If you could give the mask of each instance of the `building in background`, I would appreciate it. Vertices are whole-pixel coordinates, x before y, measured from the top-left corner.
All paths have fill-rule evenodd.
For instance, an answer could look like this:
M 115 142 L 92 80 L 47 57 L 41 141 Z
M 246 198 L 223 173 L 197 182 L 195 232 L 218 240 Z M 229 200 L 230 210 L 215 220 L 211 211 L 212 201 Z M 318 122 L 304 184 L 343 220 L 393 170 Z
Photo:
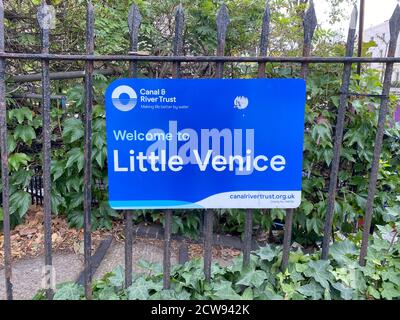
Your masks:
M 373 57 L 386 57 L 388 52 L 390 36 L 389 22 L 388 20 L 378 25 L 369 28 L 364 31 L 364 42 L 375 41 L 376 46 L 369 49 L 369 53 L 371 53 Z M 400 64 L 395 64 L 393 74 L 391 91 L 399 96 L 400 96 Z M 380 70 L 383 78 L 384 68 L 384 64 L 376 63 L 372 63 L 370 67 Z M 400 104 L 395 111 L 394 115 L 395 121 L 400 121 Z M 399 37 L 395 56 L 400 56 L 400 37 Z

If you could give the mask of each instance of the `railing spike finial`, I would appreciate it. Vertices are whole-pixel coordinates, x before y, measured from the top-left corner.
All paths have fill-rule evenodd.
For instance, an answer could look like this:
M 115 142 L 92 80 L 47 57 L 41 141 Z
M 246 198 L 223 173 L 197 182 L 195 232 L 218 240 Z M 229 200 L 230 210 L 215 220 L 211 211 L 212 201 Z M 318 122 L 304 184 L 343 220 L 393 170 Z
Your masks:
M 349 28 L 353 30 L 356 30 L 357 26 L 358 12 L 357 6 L 355 5 L 354 5 L 351 15 L 350 26 Z
M 179 4 L 176 9 L 175 16 L 175 18 L 176 22 L 181 23 L 183 22 L 184 16 L 184 11 L 182 3 L 179 3 Z
M 50 6 L 47 5 L 45 0 L 42 0 L 37 12 L 37 18 L 39 25 L 41 29 L 53 29 L 55 25 L 55 12 L 54 7 Z
M 361 247 L 360 249 L 359 262 L 360 266 L 365 266 L 369 239 L 373 213 L 374 199 L 376 193 L 380 158 L 382 149 L 386 119 L 388 112 L 388 106 L 392 77 L 393 75 L 394 63 L 389 61 L 386 66 L 383 84 L 382 98 L 379 113 L 378 124 L 375 139 L 373 158 L 370 175 L 367 201 L 365 207 L 364 222 Z M 387 57 L 393 58 L 396 54 L 397 42 L 400 30 L 400 6 L 397 5 L 392 16 L 389 21 L 390 31 L 390 40 L 387 52 Z
M 262 27 L 260 41 L 260 49 L 259 56 L 263 57 L 267 55 L 268 46 L 270 29 L 270 1 L 266 0 L 266 2 L 264 14 L 262 23 Z M 258 64 L 258 77 L 260 78 L 264 78 L 265 76 L 265 70 L 266 64 L 262 62 Z
M 265 56 L 267 52 L 269 34 L 270 22 L 270 0 L 266 0 L 266 5 L 263 18 L 261 35 L 260 42 L 260 56 Z
M 179 12 L 179 14 L 183 14 L 183 7 L 182 2 L 180 2 L 176 9 L 178 15 Z
M 389 21 L 390 28 L 391 40 L 396 39 L 396 42 L 400 31 L 400 8 L 399 4 L 397 4 L 392 16 Z
M 218 41 L 224 42 L 225 40 L 227 28 L 229 23 L 230 23 L 230 19 L 227 7 L 225 3 L 226 2 L 224 2 L 219 9 L 217 13 L 217 18 L 216 23 L 217 21 Z
M 314 3 L 312 0 L 310 0 L 310 4 L 309 7 L 305 13 L 304 18 L 303 24 L 304 28 L 304 33 L 305 43 L 307 44 L 311 43 L 312 38 L 315 30 L 317 26 L 317 20 Z
M 130 34 L 137 34 L 142 20 L 142 17 L 139 9 L 136 3 L 132 3 L 132 4 L 129 11 L 128 18 L 128 25 Z
M 184 19 L 184 10 L 182 5 L 181 3 L 176 7 L 175 16 L 175 29 L 174 50 L 174 55 L 180 55 L 181 53 L 182 48 L 183 44 L 183 39 Z
M 321 259 L 326 260 L 329 258 L 329 253 L 334 216 L 336 193 L 337 195 L 337 189 L 342 147 L 344 128 L 346 116 L 346 112 L 349 95 L 348 97 L 351 76 L 352 64 L 347 62 L 344 66 L 342 78 L 342 82 L 340 91 L 339 106 L 336 118 L 335 134 L 333 150 L 333 155 L 330 172 L 329 179 L 327 202 L 324 229 L 324 235 L 322 245 Z M 357 25 L 358 11 L 355 5 L 351 15 L 346 46 L 346 57 L 352 57 L 354 53 L 354 48 Z
M 87 14 L 89 15 L 93 15 L 94 13 L 94 8 L 93 4 L 91 0 L 87 0 Z
M 182 5 L 181 3 L 176 7 L 175 16 L 175 35 L 173 45 L 173 55 L 176 56 L 182 55 L 184 41 L 183 39 L 185 18 L 184 15 L 184 10 Z M 176 62 L 178 63 L 173 63 L 173 67 L 172 72 L 174 78 L 179 78 L 180 76 L 180 63 Z

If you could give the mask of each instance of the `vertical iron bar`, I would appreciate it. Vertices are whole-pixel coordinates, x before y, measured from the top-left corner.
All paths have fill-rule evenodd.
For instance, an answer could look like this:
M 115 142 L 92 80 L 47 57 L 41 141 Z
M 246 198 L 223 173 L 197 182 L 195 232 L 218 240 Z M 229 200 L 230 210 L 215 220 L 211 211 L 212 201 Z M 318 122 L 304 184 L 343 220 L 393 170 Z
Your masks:
M 130 33 L 130 40 L 131 50 L 135 53 L 138 49 L 138 34 L 140 26 L 142 19 L 139 9 L 135 3 L 133 3 L 130 8 L 130 10 L 128 16 L 128 25 Z M 135 61 L 130 61 L 130 71 L 129 76 L 132 77 L 137 77 L 137 62 Z
M 45 261 L 46 299 L 52 299 L 53 292 L 50 286 L 52 265 L 52 234 L 51 211 L 51 177 L 50 173 L 51 169 L 51 134 L 50 111 L 50 89 L 49 66 L 49 60 L 42 60 L 42 108 L 43 124 L 42 128 L 43 136 L 43 196 L 44 222 Z M 38 20 L 41 28 L 42 44 L 42 54 L 49 54 L 49 37 L 50 21 L 48 9 L 45 1 L 42 2 L 38 12 Z
M 184 20 L 184 13 L 183 9 L 182 4 L 179 4 L 176 11 L 175 18 L 175 34 L 173 48 L 173 54 L 174 56 L 178 56 L 182 55 L 183 47 L 183 42 Z M 172 77 L 175 78 L 179 78 L 180 76 L 180 62 L 174 62 L 173 64 Z
M 1 159 L 2 189 L 2 204 L 3 214 L 4 250 L 5 281 L 6 293 L 6 299 L 11 300 L 13 299 L 13 288 L 11 280 L 12 276 L 11 245 L 10 222 L 9 199 L 9 177 L 8 156 L 7 133 L 7 114 L 5 94 L 5 59 L 0 57 L 0 137 Z M 5 52 L 4 29 L 4 8 L 3 1 L 0 0 L 0 53 Z
M 132 214 L 130 210 L 128 210 L 124 212 L 125 225 L 124 232 L 125 230 L 125 288 L 128 288 L 132 283 L 132 275 L 133 253 L 133 229 Z
M 253 210 L 249 208 L 246 212 L 245 219 L 244 244 L 243 242 L 243 267 L 249 266 L 250 261 L 250 255 L 252 247 L 252 240 L 253 218 Z M 260 42 L 260 51 L 259 56 L 263 57 L 267 55 L 268 43 L 269 39 L 270 19 L 270 9 L 269 0 L 266 2 L 266 6 L 263 18 L 262 28 Z M 265 68 L 266 64 L 262 62 L 258 64 L 258 78 L 265 78 Z
M 211 279 L 212 249 L 213 243 L 213 234 L 214 214 L 213 210 L 208 209 L 205 213 L 204 226 L 204 272 L 206 281 L 209 282 Z M 228 25 L 230 21 L 229 14 L 224 2 L 217 13 L 216 23 L 217 25 L 217 56 L 225 56 L 226 33 Z M 223 76 L 224 62 L 217 62 L 216 67 L 216 78 L 222 78 Z
M 85 266 L 84 279 L 85 295 L 88 300 L 92 298 L 91 282 L 92 278 L 91 261 L 91 214 L 92 194 L 91 190 L 92 170 L 92 118 L 93 96 L 93 61 L 86 61 L 85 72 L 85 121 L 84 144 L 84 157 L 85 161 L 84 172 L 84 262 Z M 94 54 L 94 9 L 91 1 L 89 0 L 87 7 L 87 19 L 86 42 L 86 54 L 90 55 Z
M 359 22 L 358 45 L 357 56 L 360 57 L 362 56 L 363 40 L 364 24 L 365 4 L 365 0 L 360 0 L 360 17 Z M 357 74 L 361 75 L 361 63 L 358 63 L 357 66 Z
M 336 188 L 337 188 L 340 159 L 341 147 L 342 143 L 345 117 L 346 109 L 348 101 L 348 93 L 350 82 L 352 63 L 345 63 L 344 67 L 341 90 L 338 113 L 337 114 L 337 121 L 335 131 L 335 138 L 333 152 L 333 157 L 331 169 L 328 196 L 327 211 L 325 220 L 323 244 L 322 245 L 322 253 L 321 258 L 325 260 L 328 259 L 330 241 L 331 237 L 330 235 L 332 230 L 335 205 Z M 355 5 L 351 17 L 351 18 L 347 41 L 346 52 L 346 57 L 352 57 L 354 52 L 354 47 L 357 22 L 357 8 Z
M 164 244 L 163 267 L 163 288 L 166 289 L 170 289 L 170 284 L 171 254 L 171 240 L 172 218 L 172 210 L 166 210 L 165 214 L 164 231 Z
M 230 20 L 228 11 L 225 3 L 223 3 L 217 13 L 217 17 L 216 21 L 217 25 L 217 56 L 224 56 L 225 54 L 226 34 L 228 25 L 229 25 Z M 224 62 L 217 62 L 216 65 L 216 78 L 222 78 L 223 76 L 224 66 Z
M 132 284 L 132 280 L 133 248 L 133 231 L 132 212 L 128 210 L 124 212 L 125 222 L 125 287 L 128 288 Z M 135 52 L 138 48 L 138 32 L 142 18 L 137 6 L 134 2 L 130 8 L 128 19 L 128 25 L 130 33 L 130 39 L 131 51 Z M 137 77 L 137 62 L 131 61 L 129 65 L 129 76 L 133 78 Z
M 381 154 L 384 131 L 385 127 L 386 117 L 388 113 L 388 106 L 390 90 L 394 64 L 391 62 L 387 62 L 386 67 L 379 116 L 373 156 L 373 160 L 371 169 L 365 213 L 361 247 L 359 259 L 360 265 L 365 266 L 365 259 L 367 252 L 369 235 L 372 219 L 374 198 L 376 190 L 380 158 Z M 398 4 L 389 22 L 390 28 L 390 39 L 388 53 L 387 57 L 394 57 L 396 52 L 397 42 L 400 30 L 400 7 Z
M 310 5 L 304 16 L 303 27 L 304 25 L 304 36 L 303 53 L 303 57 L 309 57 L 311 53 L 312 40 L 316 26 L 317 26 L 317 20 L 315 12 L 314 4 L 312 0 L 310 0 Z M 283 252 L 281 266 L 281 270 L 285 270 L 287 268 L 288 264 L 291 245 L 292 227 L 294 210 L 289 208 L 286 212 L 284 235 L 283 246 Z M 300 76 L 305 80 L 307 79 L 308 67 L 308 63 L 304 62 L 301 66 L 301 71 Z
M 289 256 L 291 245 L 292 226 L 293 220 L 293 209 L 287 209 L 286 212 L 284 228 L 284 229 L 283 252 L 281 265 L 281 269 L 282 271 L 286 270 L 287 266 L 288 266 Z
M 170 281 L 171 259 L 171 240 L 172 218 L 173 213 L 172 210 L 166 210 L 165 216 L 164 235 L 164 245 L 163 268 L 163 285 L 164 289 L 170 289 Z M 184 15 L 183 7 L 180 3 L 176 9 L 175 18 L 175 34 L 173 46 L 173 55 L 178 56 L 182 54 L 183 46 Z M 180 62 L 174 62 L 173 65 L 172 74 L 173 78 L 180 78 Z
M 309 57 L 311 53 L 312 41 L 315 29 L 317 25 L 317 20 L 315 12 L 314 4 L 312 0 L 310 0 L 310 4 L 309 7 L 304 16 L 303 27 L 304 25 L 304 38 L 303 53 L 303 57 Z M 300 77 L 306 80 L 307 79 L 308 67 L 308 63 L 302 63 Z
M 250 261 L 250 256 L 252 245 L 252 239 L 253 219 L 253 211 L 252 209 L 248 209 L 246 210 L 245 223 L 244 238 L 243 249 L 243 267 L 245 267 L 249 265 Z
M 211 278 L 211 266 L 212 260 L 213 230 L 214 218 L 214 214 L 213 210 L 208 209 L 205 211 L 204 228 L 204 272 L 206 281 L 210 282 Z

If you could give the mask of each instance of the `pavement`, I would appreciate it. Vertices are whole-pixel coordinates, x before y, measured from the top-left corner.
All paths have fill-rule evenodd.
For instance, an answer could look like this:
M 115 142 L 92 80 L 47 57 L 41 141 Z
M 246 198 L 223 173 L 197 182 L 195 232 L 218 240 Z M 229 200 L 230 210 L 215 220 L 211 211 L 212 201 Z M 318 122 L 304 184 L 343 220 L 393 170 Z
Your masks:
M 41 282 L 44 263 L 44 256 L 30 258 L 24 258 L 13 263 L 13 273 L 12 277 L 14 300 L 30 300 L 42 286 Z M 60 253 L 53 253 L 53 264 L 55 268 L 56 279 L 55 280 L 57 284 L 69 281 L 76 281 L 83 268 L 83 255 L 74 253 Z M 133 246 L 133 270 L 136 272 L 144 272 L 135 264 L 141 259 L 151 262 L 162 262 L 163 258 L 163 249 L 161 241 L 147 241 L 141 240 L 135 242 Z M 124 267 L 124 244 L 113 240 L 108 251 L 94 275 L 94 279 L 100 278 L 106 273 L 111 271 L 118 266 Z M 0 300 L 6 298 L 4 275 L 4 267 L 0 271 Z M 177 249 L 173 247 L 171 251 L 171 261 L 172 265 L 176 264 L 178 260 L 178 254 Z M 229 259 L 217 259 L 223 265 L 229 264 Z

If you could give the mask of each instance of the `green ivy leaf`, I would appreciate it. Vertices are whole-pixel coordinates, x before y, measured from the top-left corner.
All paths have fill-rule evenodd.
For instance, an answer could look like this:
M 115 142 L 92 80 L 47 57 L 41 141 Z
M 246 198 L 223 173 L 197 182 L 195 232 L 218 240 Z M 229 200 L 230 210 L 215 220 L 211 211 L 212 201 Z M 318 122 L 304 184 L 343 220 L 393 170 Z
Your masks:
M 304 285 L 297 289 L 297 290 L 299 293 L 311 298 L 311 299 L 316 300 L 317 300 L 321 299 L 324 293 L 324 288 L 319 284 L 314 281 L 312 281 L 308 284 Z
M 256 251 L 256 255 L 260 257 L 261 260 L 266 260 L 270 262 L 278 255 L 279 251 L 280 250 L 277 250 L 271 246 L 269 245 L 263 246 L 260 250 Z
M 80 191 L 82 186 L 83 186 L 83 178 L 78 176 L 72 176 L 67 179 L 66 184 L 65 183 L 67 190 L 70 192 L 74 192 L 72 191 L 78 192 Z
M 345 286 L 343 283 L 337 282 L 336 283 L 332 283 L 332 285 L 335 289 L 339 291 L 341 296 L 344 300 L 351 300 L 353 296 L 353 289 Z
M 349 262 L 351 260 L 347 257 L 350 256 L 357 255 L 358 251 L 354 243 L 346 239 L 347 240 L 341 241 L 337 241 L 333 243 L 330 249 L 330 253 L 335 260 L 341 264 L 344 264 Z
M 267 275 L 265 271 L 259 270 L 253 271 L 255 270 L 250 270 L 252 271 L 248 271 L 244 272 L 244 273 L 236 284 L 238 285 L 251 286 L 258 287 L 267 279 Z
M 330 280 L 331 276 L 331 275 L 328 271 L 328 267 L 330 264 L 330 262 L 326 260 L 320 260 L 316 261 L 311 261 L 308 263 L 309 269 L 305 270 L 304 273 L 307 277 L 311 277 L 325 288 L 329 288 L 329 284 L 328 280 Z
M 213 293 L 213 295 L 215 300 L 240 300 L 241 296 L 235 292 L 235 291 L 232 287 L 232 283 L 229 281 L 223 280 L 213 284 L 214 295 Z
M 51 166 L 51 172 L 53 176 L 53 181 L 57 181 L 65 172 L 66 166 L 66 164 L 64 160 L 53 160 Z
M 67 159 L 66 168 L 71 168 L 75 163 L 78 169 L 78 172 L 81 172 L 84 166 L 84 154 L 83 149 L 82 149 L 79 147 L 74 147 L 76 148 L 72 148 L 67 154 Z
M 69 209 L 73 209 L 78 207 L 82 205 L 83 203 L 83 193 L 79 192 L 80 193 L 71 193 L 69 198 L 70 200 L 69 205 Z
M 31 202 L 31 197 L 29 193 L 20 190 L 15 192 L 11 194 L 9 201 L 10 201 L 10 214 L 12 214 L 17 213 L 19 217 L 23 217 L 26 213 L 28 209 Z
M 18 108 L 10 110 L 8 114 L 9 119 L 13 119 L 14 118 L 17 120 L 18 124 L 22 124 L 25 119 L 27 119 L 30 121 L 32 121 L 33 117 L 33 113 L 29 108 L 25 107 L 20 107 L 22 108 Z
M 80 139 L 84 136 L 84 129 L 82 121 L 79 119 L 74 118 L 70 118 L 64 121 L 63 135 L 63 139 L 68 143 L 72 143 Z
M 104 167 L 107 156 L 107 150 L 105 146 L 104 146 L 99 149 L 95 149 L 93 153 L 93 157 L 100 168 L 102 168 Z
M 84 292 L 83 287 L 71 282 L 72 283 L 66 283 L 61 286 L 56 292 L 53 298 L 55 300 L 79 300 L 84 296 Z
M 384 281 L 388 280 L 398 286 L 400 286 L 400 276 L 399 271 L 394 271 L 396 270 L 392 268 L 386 271 L 383 271 L 381 275 L 382 276 L 382 280 Z
M 396 288 L 394 284 L 390 282 L 383 282 L 382 285 L 383 290 L 381 291 L 382 298 L 386 299 L 391 300 L 394 298 L 399 298 L 400 296 L 400 288 Z
M 124 283 L 124 270 L 121 266 L 117 266 L 112 272 L 112 273 L 108 279 L 109 280 L 111 285 L 115 287 L 123 287 Z
M 65 199 L 63 195 L 59 192 L 56 190 L 58 189 L 53 186 L 52 185 L 51 192 L 51 209 L 54 214 L 58 214 L 59 212 L 59 207 L 61 206 L 65 206 Z
M 21 170 L 14 172 L 11 177 L 10 181 L 12 185 L 16 185 L 20 187 L 20 188 L 24 188 L 28 186 L 31 181 L 33 174 L 34 173 L 30 170 Z
M 274 289 L 268 286 L 266 286 L 265 291 L 263 293 L 266 300 L 283 300 L 283 296 L 280 295 L 275 292 Z
M 127 289 L 128 299 L 131 300 L 147 300 L 149 297 L 149 290 L 152 286 L 151 281 L 148 281 L 143 278 L 139 278 Z
M 27 154 L 23 153 L 15 153 L 10 155 L 8 160 L 9 162 L 10 169 L 17 171 L 18 171 L 21 165 L 24 166 L 26 166 L 31 159 Z
M 11 153 L 13 153 L 15 150 L 17 145 L 17 141 L 16 143 L 14 136 L 12 134 L 8 134 L 7 139 L 8 152 Z
M 19 125 L 15 128 L 14 133 L 14 138 L 22 140 L 24 143 L 31 144 L 32 140 L 36 138 L 36 134 L 34 130 L 31 126 L 22 125 Z
M 114 291 L 113 287 L 107 286 L 100 290 L 98 298 L 100 300 L 113 300 L 113 301 L 117 300 L 121 300 L 118 294 Z
M 241 299 L 244 300 L 253 300 L 254 296 L 253 295 L 253 291 L 249 286 L 243 293 Z

